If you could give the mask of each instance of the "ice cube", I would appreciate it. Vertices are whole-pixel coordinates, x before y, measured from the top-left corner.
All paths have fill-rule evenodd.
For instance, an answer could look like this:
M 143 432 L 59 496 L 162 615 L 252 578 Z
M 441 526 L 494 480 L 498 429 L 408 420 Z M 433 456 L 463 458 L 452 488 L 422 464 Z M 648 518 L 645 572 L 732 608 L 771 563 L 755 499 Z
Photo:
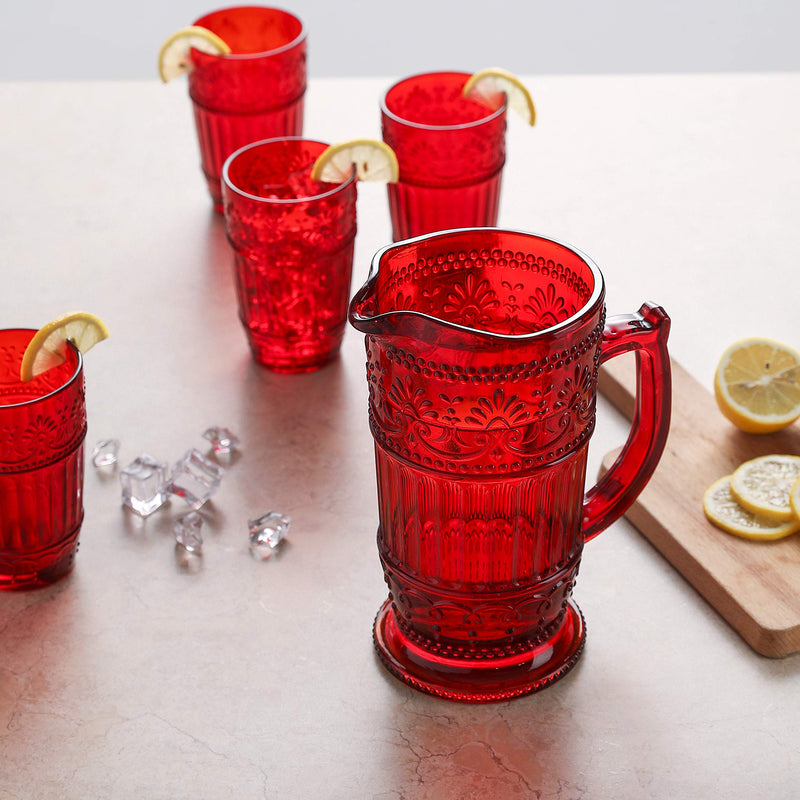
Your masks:
M 167 464 L 158 460 L 144 452 L 120 472 L 120 479 L 122 490 L 122 502 L 141 516 L 148 516 L 162 506 L 166 500 L 165 484 Z
M 198 509 L 207 501 L 218 488 L 224 473 L 224 469 L 210 461 L 198 450 L 193 448 L 186 452 L 184 456 L 174 466 L 166 486 L 166 492 L 183 498 L 191 508 Z
M 202 550 L 203 538 L 201 530 L 202 529 L 203 521 L 201 514 L 196 511 L 190 511 L 176 519 L 173 529 L 175 538 L 178 543 L 191 553 L 198 553 Z
M 214 453 L 218 455 L 223 455 L 228 454 L 238 446 L 239 440 L 237 436 L 228 428 L 214 426 L 209 428 L 203 433 L 203 437 L 207 439 L 212 445 Z
M 113 465 L 117 462 L 120 444 L 119 440 L 113 438 L 100 440 L 96 443 L 91 456 L 92 462 L 95 467 L 101 467 Z
M 260 560 L 266 560 L 270 558 L 274 551 L 287 535 L 291 521 L 290 517 L 275 511 L 271 511 L 258 518 L 248 521 L 250 550 L 252 556 Z

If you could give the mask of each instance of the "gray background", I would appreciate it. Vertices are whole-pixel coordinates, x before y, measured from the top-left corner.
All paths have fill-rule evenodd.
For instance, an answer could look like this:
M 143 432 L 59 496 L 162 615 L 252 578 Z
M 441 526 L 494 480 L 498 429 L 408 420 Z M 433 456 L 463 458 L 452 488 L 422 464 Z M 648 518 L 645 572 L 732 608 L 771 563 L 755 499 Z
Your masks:
M 295 0 L 274 3 L 299 15 L 309 30 L 309 76 L 399 76 L 430 69 L 456 68 L 469 71 L 499 64 L 519 74 L 732 72 L 800 70 L 800 2 L 794 0 L 632 0 L 414 0 Z M 208 11 L 233 3 L 191 0 L 72 0 L 0 0 L 0 80 L 156 79 L 156 55 L 166 36 Z

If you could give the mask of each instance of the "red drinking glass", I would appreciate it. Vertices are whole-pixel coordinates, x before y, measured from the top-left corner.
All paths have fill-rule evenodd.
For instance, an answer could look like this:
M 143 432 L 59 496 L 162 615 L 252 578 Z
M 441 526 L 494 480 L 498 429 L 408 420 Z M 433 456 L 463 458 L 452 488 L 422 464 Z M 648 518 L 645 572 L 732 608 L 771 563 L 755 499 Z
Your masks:
M 458 72 L 435 72 L 410 77 L 393 85 L 386 93 L 381 103 L 383 140 L 395 150 L 399 164 L 399 182 L 388 184 L 389 204 L 395 241 L 436 231 L 454 228 L 497 225 L 502 170 L 505 160 L 506 104 L 492 109 L 463 96 L 462 90 L 470 74 Z
M 476 702 L 508 699 L 541 689 L 564 675 L 583 651 L 584 619 L 571 596 L 584 544 L 623 513 L 648 481 L 663 451 L 670 423 L 670 368 L 666 345 L 670 320 L 662 308 L 647 303 L 635 314 L 605 318 L 603 276 L 589 257 L 557 241 L 527 233 L 492 229 L 446 231 L 388 247 L 376 253 L 368 281 L 350 303 L 350 322 L 366 335 L 370 425 L 375 445 L 379 511 L 378 548 L 390 594 L 375 620 L 374 635 L 379 655 L 391 673 L 417 689 L 450 699 Z M 637 352 L 637 412 L 628 439 L 614 467 L 584 495 L 588 444 L 595 425 L 597 372 L 601 363 L 628 350 Z
M 228 238 L 234 250 L 239 313 L 256 361 L 279 372 L 302 372 L 317 369 L 338 354 L 346 324 L 356 226 L 356 171 L 342 184 L 322 183 L 310 180 L 311 165 L 328 144 L 296 137 L 255 142 L 233 153 L 223 167 L 224 212 Z
M 193 24 L 207 28 L 222 38 L 231 48 L 231 54 L 219 56 L 204 53 L 195 49 L 191 50 L 192 68 L 189 72 L 189 91 L 193 104 L 203 172 L 216 210 L 221 212 L 221 168 L 226 158 L 241 146 L 261 139 L 284 136 L 298 136 L 302 133 L 304 96 L 306 88 L 306 31 L 298 17 L 279 9 L 254 6 L 225 8 L 202 17 Z
M 81 353 L 69 345 L 64 363 L 45 372 L 30 382 L 21 382 L 19 376 L 22 356 L 35 331 L 22 329 L 0 330 L 0 589 L 25 589 L 49 584 L 64 576 L 72 569 L 83 517 L 83 445 L 86 432 L 85 394 Z

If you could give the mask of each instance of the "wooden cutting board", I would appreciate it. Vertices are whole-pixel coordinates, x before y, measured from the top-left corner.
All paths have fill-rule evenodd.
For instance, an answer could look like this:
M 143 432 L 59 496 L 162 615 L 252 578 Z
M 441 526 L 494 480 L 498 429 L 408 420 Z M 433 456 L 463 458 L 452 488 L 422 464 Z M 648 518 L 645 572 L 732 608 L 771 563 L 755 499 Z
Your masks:
M 800 454 L 800 422 L 775 434 L 755 435 L 739 431 L 721 415 L 713 395 L 673 360 L 673 396 L 672 421 L 667 445 L 653 478 L 625 516 L 722 616 L 756 652 L 769 657 L 781 657 L 800 651 L 800 533 L 775 542 L 754 542 L 727 534 L 708 522 L 701 507 L 704 489 L 718 478 L 729 474 L 744 460 L 772 453 Z M 630 419 L 634 411 L 635 360 L 632 354 L 613 359 L 600 369 L 599 391 Z M 600 472 L 606 472 L 616 458 L 618 450 L 605 456 Z

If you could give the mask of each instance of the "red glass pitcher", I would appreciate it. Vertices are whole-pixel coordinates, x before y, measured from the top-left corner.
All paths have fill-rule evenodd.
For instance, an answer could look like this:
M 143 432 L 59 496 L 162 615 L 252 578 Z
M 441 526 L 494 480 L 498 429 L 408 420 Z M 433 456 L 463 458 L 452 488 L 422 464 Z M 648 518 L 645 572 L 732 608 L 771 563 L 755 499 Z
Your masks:
M 666 346 L 670 319 L 661 307 L 645 303 L 638 313 L 605 319 L 603 275 L 590 258 L 563 243 L 528 233 L 487 228 L 444 231 L 386 247 L 375 255 L 368 280 L 351 301 L 349 321 L 366 335 L 370 425 L 375 444 L 379 510 L 378 548 L 390 594 L 374 622 L 375 645 L 385 665 L 396 676 L 417 689 L 450 699 L 474 702 L 504 700 L 541 689 L 564 675 L 580 657 L 585 637 L 583 616 L 571 596 L 584 544 L 620 516 L 648 482 L 663 451 L 669 427 L 671 395 L 670 368 Z M 628 440 L 613 468 L 584 494 L 588 443 L 594 428 L 598 368 L 605 360 L 630 350 L 637 353 L 637 411 Z

